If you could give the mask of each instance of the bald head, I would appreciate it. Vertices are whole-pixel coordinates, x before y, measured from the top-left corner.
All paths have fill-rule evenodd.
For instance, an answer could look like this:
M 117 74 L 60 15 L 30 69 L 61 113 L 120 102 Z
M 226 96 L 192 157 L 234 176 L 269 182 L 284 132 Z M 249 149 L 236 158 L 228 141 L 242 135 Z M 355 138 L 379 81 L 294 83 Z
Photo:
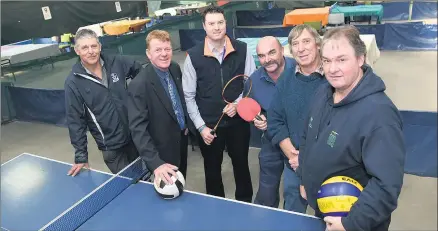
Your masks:
M 256 50 L 261 66 L 263 66 L 268 74 L 282 72 L 284 68 L 283 48 L 281 44 L 278 39 L 272 36 L 267 36 L 260 39 L 257 46 Z
M 276 49 L 281 50 L 282 48 L 281 44 L 278 39 L 272 36 L 265 36 L 260 39 L 256 48 L 257 51 L 257 53 L 260 48 L 267 47 L 275 48 Z

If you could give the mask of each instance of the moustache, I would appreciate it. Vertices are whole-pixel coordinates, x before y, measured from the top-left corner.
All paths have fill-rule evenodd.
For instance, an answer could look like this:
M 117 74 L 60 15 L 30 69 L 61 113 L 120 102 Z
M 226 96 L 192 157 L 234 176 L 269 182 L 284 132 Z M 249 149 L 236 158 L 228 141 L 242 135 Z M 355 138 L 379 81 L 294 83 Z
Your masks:
M 264 67 L 274 64 L 280 65 L 279 64 L 277 61 L 273 60 L 272 61 L 264 63 L 261 65 Z

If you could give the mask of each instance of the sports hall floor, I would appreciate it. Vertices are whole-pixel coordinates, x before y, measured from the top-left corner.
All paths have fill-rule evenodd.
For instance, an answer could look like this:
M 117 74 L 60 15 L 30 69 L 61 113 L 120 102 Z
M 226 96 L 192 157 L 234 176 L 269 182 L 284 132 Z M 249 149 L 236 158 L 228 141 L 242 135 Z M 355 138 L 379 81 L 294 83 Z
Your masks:
M 387 86 L 387 93 L 401 110 L 432 111 L 437 112 L 437 52 L 397 52 L 381 51 L 381 55 L 374 68 L 376 73 L 382 77 Z M 24 152 L 31 153 L 71 163 L 73 159 L 73 150 L 70 144 L 67 129 L 50 125 L 22 122 L 14 122 L 1 126 L 1 164 L 6 161 Z M 391 230 L 437 230 L 437 178 L 421 177 L 405 174 L 405 179 L 399 202 L 399 206 L 393 215 Z M 72 59 L 56 63 L 53 71 L 47 65 L 41 69 L 35 68 L 18 74 L 16 86 L 39 88 L 59 89 L 63 87 L 64 80 L 72 64 L 77 59 Z M 189 151 L 187 188 L 194 191 L 204 192 L 204 175 L 202 158 L 198 148 L 193 152 Z M 225 185 L 227 198 L 234 198 L 234 181 L 230 159 L 225 155 L 223 166 L 223 180 Z M 94 142 L 89 135 L 89 160 L 92 168 L 104 171 L 108 171 Z M 249 155 L 249 162 L 253 180 L 254 194 L 257 190 L 259 169 L 258 156 L 259 149 L 251 149 Z M 176 52 L 173 59 L 182 65 L 184 56 L 184 52 Z

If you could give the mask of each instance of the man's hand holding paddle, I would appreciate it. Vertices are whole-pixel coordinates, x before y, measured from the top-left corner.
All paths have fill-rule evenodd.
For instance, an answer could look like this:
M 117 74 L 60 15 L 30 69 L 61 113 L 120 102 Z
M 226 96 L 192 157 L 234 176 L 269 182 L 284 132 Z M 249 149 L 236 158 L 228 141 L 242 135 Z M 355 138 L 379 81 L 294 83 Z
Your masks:
M 266 117 L 262 114 L 261 113 L 260 118 L 263 120 L 260 120 L 256 118 L 255 117 L 253 121 L 254 123 L 255 127 L 263 131 L 265 131 L 267 128 L 267 122 Z
M 200 133 L 202 138 L 203 138 L 204 142 L 208 145 L 210 145 L 213 141 L 216 136 L 216 134 L 215 132 L 213 136 L 211 133 L 212 129 L 209 129 L 211 128 L 205 126 Z

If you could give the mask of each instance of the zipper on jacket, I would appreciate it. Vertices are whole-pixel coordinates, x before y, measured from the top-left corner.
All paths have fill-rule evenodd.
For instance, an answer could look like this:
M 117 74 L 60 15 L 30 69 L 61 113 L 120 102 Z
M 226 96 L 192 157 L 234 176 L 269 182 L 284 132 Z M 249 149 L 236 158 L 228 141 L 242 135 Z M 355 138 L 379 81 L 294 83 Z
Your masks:
M 96 83 L 105 88 L 109 95 L 109 96 L 111 103 L 113 103 L 110 91 L 109 90 L 109 81 L 108 83 L 108 87 L 107 87 L 100 82 L 98 81 L 97 77 L 93 76 L 93 75 L 91 76 L 78 73 L 74 73 L 84 78 L 92 81 Z M 102 138 L 103 145 L 106 151 L 108 148 L 105 142 L 105 139 L 103 131 L 100 126 L 94 114 L 88 106 L 84 105 L 89 111 L 91 117 L 92 115 L 92 120 L 94 121 L 96 126 L 101 134 Z
M 88 106 L 87 108 L 88 110 L 90 115 L 92 118 L 92 119 L 100 133 L 101 133 L 102 139 L 103 144 L 105 148 L 106 151 L 107 149 L 107 147 L 105 143 L 105 137 L 103 133 L 103 131 L 98 122 L 96 117 L 92 111 Z
M 222 89 L 224 88 L 224 83 L 223 74 L 222 65 L 220 68 L 221 77 L 221 81 Z

